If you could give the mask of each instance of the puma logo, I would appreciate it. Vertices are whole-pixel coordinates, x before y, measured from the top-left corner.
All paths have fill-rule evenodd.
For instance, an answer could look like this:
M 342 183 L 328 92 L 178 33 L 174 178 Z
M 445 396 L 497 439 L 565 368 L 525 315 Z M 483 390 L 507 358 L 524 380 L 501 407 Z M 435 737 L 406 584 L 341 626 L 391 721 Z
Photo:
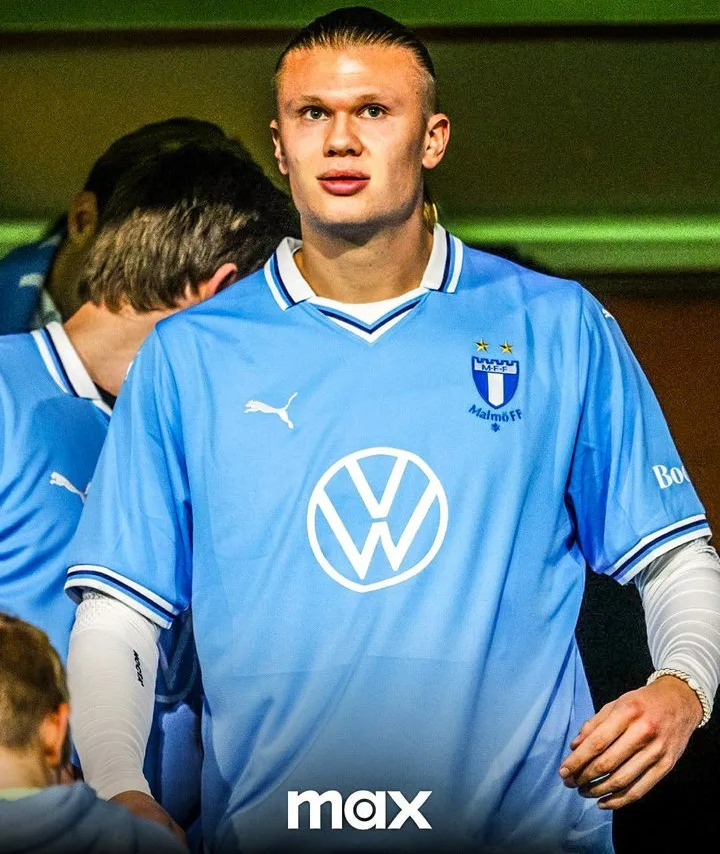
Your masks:
M 74 486 L 67 478 L 58 472 L 51 472 L 50 480 L 50 484 L 62 487 L 74 494 L 78 495 L 84 503 L 87 497 L 90 486 L 89 483 L 85 491 L 83 491 Z
M 287 409 L 295 398 L 298 393 L 294 391 L 283 408 L 277 408 L 258 400 L 252 399 L 246 402 L 244 412 L 247 413 L 259 412 L 267 414 L 276 414 L 290 429 L 294 429 L 294 425 L 287 414 Z

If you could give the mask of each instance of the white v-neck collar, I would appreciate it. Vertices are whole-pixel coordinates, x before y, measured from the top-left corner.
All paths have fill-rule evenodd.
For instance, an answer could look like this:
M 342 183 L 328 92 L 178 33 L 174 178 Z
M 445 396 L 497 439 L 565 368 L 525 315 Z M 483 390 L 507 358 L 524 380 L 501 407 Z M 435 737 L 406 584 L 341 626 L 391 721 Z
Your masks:
M 53 321 L 42 329 L 34 330 L 32 334 L 46 368 L 53 381 L 67 394 L 89 400 L 107 415 L 111 415 L 111 409 L 104 401 L 99 391 L 87 371 L 60 322 Z
M 286 237 L 264 267 L 265 279 L 276 302 L 282 311 L 304 302 L 312 303 L 330 320 L 371 343 L 390 329 L 412 310 L 429 290 L 447 293 L 455 293 L 462 264 L 463 244 L 437 223 L 433 233 L 433 246 L 420 286 L 397 297 L 373 303 L 345 303 L 315 295 L 310 285 L 303 277 L 293 257 L 302 244 L 299 240 Z

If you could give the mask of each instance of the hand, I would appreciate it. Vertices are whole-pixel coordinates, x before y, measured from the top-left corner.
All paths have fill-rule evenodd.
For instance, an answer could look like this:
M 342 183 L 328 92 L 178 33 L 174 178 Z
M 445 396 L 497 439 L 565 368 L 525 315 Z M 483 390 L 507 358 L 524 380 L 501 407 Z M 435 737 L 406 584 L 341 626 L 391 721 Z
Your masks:
M 605 706 L 584 724 L 570 746 L 572 751 L 562 763 L 559 772 L 566 786 L 578 788 L 581 795 L 590 798 L 599 798 L 598 807 L 602 809 L 617 809 L 638 800 L 670 771 L 684 751 L 691 735 L 702 719 L 702 707 L 694 691 L 683 681 L 672 676 L 663 676 L 649 685 L 627 693 Z
M 136 815 L 156 822 L 170 828 L 173 832 L 186 846 L 187 844 L 185 833 L 182 829 L 160 805 L 156 800 L 146 793 L 138 791 L 125 791 L 114 796 L 110 800 L 121 804 Z

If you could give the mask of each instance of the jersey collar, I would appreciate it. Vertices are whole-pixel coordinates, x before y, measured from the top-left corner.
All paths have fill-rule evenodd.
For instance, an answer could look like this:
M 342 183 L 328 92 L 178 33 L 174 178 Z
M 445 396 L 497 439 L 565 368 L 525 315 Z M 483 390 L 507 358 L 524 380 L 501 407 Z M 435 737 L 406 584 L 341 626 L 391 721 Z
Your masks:
M 289 237 L 284 239 L 264 267 L 265 279 L 277 304 L 283 310 L 314 297 L 315 295 L 309 283 L 304 279 L 295 262 L 293 256 L 303 243 L 299 240 Z M 462 264 L 463 244 L 437 223 L 433 233 L 433 245 L 428 263 L 420 284 L 421 289 L 452 293 L 456 290 Z
M 89 400 L 108 416 L 112 411 L 104 401 L 73 346 L 62 325 L 58 321 L 53 321 L 43 328 L 32 331 L 32 335 L 48 372 L 56 384 L 67 394 Z

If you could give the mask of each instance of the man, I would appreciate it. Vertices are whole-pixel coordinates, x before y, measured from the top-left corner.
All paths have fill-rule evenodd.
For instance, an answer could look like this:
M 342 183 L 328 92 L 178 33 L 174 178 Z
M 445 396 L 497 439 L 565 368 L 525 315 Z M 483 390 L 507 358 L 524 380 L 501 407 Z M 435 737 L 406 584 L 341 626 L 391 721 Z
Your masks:
M 203 824 L 210 851 L 612 851 L 610 811 L 638 798 L 666 773 L 710 710 L 720 667 L 720 578 L 702 507 L 679 460 L 658 405 L 613 320 L 583 289 L 469 248 L 427 220 L 422 175 L 441 161 L 449 138 L 449 119 L 436 109 L 434 71 L 427 50 L 407 28 L 373 10 L 351 7 L 318 18 L 289 43 L 278 64 L 274 151 L 301 217 L 302 241 L 286 240 L 260 273 L 208 303 L 158 325 L 133 364 L 70 555 L 69 591 L 102 590 L 114 599 L 113 625 L 125 635 L 124 658 L 138 650 L 143 667 L 152 666 L 155 634 L 192 606 L 205 695 Z M 623 582 L 636 578 L 646 605 L 656 672 L 651 681 L 594 714 L 574 635 L 587 563 Z M 148 711 L 128 710 L 125 685 L 89 660 L 107 620 L 86 621 L 82 602 L 71 640 L 71 685 L 83 710 L 75 731 L 81 754 L 92 744 L 104 773 L 135 756 L 135 784 L 127 774 L 107 788 L 145 814 L 163 815 L 142 792 L 141 745 L 132 730 Z M 107 714 L 126 716 L 126 736 L 101 745 L 99 734 Z M 659 484 L 653 465 L 682 474 Z
M 97 233 L 98 225 L 112 193 L 118 182 L 134 168 L 163 151 L 170 151 L 179 146 L 193 141 L 208 144 L 228 141 L 222 129 L 213 123 L 187 117 L 175 117 L 144 125 L 116 140 L 95 162 L 82 189 L 72 197 L 67 213 L 38 241 L 17 248 L 0 260 L 0 334 L 26 332 L 46 325 L 50 322 L 67 320 L 82 304 L 77 292 L 78 281 L 89 249 Z
M 0 607 L 44 628 L 64 661 L 75 608 L 63 591 L 65 576 L 65 549 L 76 527 L 106 432 L 112 404 L 138 347 L 159 319 L 208 297 L 239 277 L 257 269 L 294 222 L 287 196 L 277 190 L 239 144 L 226 140 L 208 146 L 192 143 L 148 158 L 125 175 L 108 201 L 80 283 L 84 303 L 63 326 L 55 322 L 40 331 L 0 338 L 0 490 L 3 512 L 0 522 Z M 182 824 L 191 824 L 194 803 L 193 770 L 199 760 L 194 734 L 197 714 L 193 692 L 198 683 L 189 617 L 163 640 L 153 741 L 145 763 L 153 792 Z M 145 680 L 151 697 L 157 688 L 154 676 Z M 143 682 L 141 669 L 133 663 L 133 676 Z
M 68 724 L 68 692 L 62 663 L 45 633 L 26 622 L 0 612 L 0 853 L 5 854 L 153 854 L 181 854 L 183 847 L 172 833 L 154 823 L 137 818 L 120 806 L 104 802 L 85 784 L 58 785 L 60 770 L 69 753 Z

